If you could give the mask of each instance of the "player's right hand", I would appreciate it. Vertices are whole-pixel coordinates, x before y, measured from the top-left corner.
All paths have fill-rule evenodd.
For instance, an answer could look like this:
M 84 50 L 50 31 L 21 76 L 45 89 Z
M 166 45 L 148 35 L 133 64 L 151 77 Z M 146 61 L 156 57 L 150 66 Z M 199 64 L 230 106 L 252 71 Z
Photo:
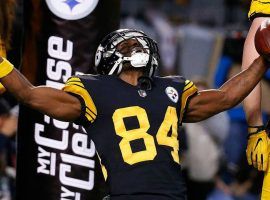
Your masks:
M 249 129 L 248 142 L 246 152 L 247 159 L 249 165 L 252 165 L 260 171 L 266 171 L 268 167 L 268 161 L 270 150 L 270 139 L 269 139 L 267 131 L 261 127 L 260 128 L 254 127 L 250 127 Z

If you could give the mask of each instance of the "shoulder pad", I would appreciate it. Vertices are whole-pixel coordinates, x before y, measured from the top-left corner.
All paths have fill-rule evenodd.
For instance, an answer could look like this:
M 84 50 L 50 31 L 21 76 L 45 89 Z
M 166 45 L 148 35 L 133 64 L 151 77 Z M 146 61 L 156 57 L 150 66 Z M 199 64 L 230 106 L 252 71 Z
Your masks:
M 88 78 L 93 77 L 91 76 L 80 75 L 78 76 L 74 76 L 69 78 L 62 89 L 62 90 L 71 94 L 79 99 L 82 105 L 82 116 L 88 121 L 92 123 L 96 118 L 97 114 L 97 110 L 94 102 L 92 98 L 84 84 L 82 80 Z M 80 117 L 81 119 L 83 118 L 81 117 Z
M 171 76 L 171 79 L 175 82 L 184 83 L 186 79 L 182 76 Z
M 90 80 L 98 80 L 100 76 L 100 75 L 87 74 L 83 74 L 81 75 L 77 75 L 75 76 L 81 79 Z
M 185 83 L 185 79 L 186 80 L 183 76 L 176 75 L 172 75 L 174 76 L 169 76 L 163 77 L 163 78 L 169 79 L 175 82 L 181 83 Z

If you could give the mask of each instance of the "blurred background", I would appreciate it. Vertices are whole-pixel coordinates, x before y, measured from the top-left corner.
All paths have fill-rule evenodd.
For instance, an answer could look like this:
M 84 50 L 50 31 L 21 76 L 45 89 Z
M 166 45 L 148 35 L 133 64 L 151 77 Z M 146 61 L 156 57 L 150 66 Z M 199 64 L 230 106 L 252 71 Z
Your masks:
M 250 0 L 122 0 L 120 28 L 134 28 L 142 30 L 157 41 L 159 45 L 162 64 L 158 70 L 157 75 L 181 75 L 195 82 L 199 89 L 218 88 L 227 80 L 240 71 L 243 46 L 250 23 L 247 16 L 250 4 Z M 235 108 L 199 123 L 193 124 L 184 124 L 181 128 L 181 152 L 182 164 L 188 188 L 188 200 L 255 200 L 259 198 L 263 175 L 247 165 L 245 154 L 247 130 L 247 126 L 243 109 L 241 104 Z M 16 177 L 16 131 L 18 115 L 18 109 L 17 102 L 7 93 L 3 93 L 0 100 L 0 200 L 6 200 L 15 199 L 16 187 L 15 183 Z M 12 0 L 10 5 L 12 20 L 9 43 L 7 50 L 7 58 L 19 68 L 21 61 L 21 51 L 22 47 L 21 34 L 23 24 L 22 11 L 22 0 Z M 263 81 L 263 100 L 262 105 L 265 121 L 270 113 L 270 107 L 268 103 L 270 74 L 267 73 Z M 7 25 L 1 27 L 2 19 L 0 27 L 5 29 Z

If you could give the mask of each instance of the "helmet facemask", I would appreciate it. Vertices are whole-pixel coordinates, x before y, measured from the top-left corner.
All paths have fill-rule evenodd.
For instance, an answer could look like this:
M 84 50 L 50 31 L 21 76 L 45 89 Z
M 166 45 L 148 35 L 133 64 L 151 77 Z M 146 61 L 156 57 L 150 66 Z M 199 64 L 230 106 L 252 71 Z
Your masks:
M 159 63 L 159 57 L 158 48 L 156 42 L 147 36 L 147 35 L 140 31 L 129 29 L 121 29 L 114 32 L 105 37 L 102 41 L 97 50 L 95 60 L 95 64 L 98 74 L 118 75 L 122 72 L 124 67 L 125 63 L 128 63 L 130 68 L 138 69 L 142 69 L 144 76 L 152 77 L 155 71 L 155 70 Z M 120 52 L 118 48 L 118 45 L 125 41 L 129 40 L 133 39 L 137 40 L 141 50 L 137 52 L 136 49 L 132 52 L 128 52 L 128 55 Z

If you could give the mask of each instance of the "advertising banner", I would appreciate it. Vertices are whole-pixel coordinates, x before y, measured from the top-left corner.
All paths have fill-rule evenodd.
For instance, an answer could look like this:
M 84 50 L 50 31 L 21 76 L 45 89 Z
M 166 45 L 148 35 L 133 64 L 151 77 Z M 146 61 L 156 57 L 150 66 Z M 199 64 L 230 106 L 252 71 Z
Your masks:
M 23 63 L 21 71 L 34 85 L 44 85 L 55 88 L 61 89 L 68 78 L 72 75 L 86 73 L 94 73 L 93 67 L 95 50 L 103 37 L 119 27 L 120 9 L 120 0 L 110 0 L 110 1 L 98 0 L 25 0 L 24 5 L 24 39 Z M 106 194 L 103 177 L 95 150 L 94 144 L 86 133 L 84 128 L 73 123 L 59 121 L 36 111 L 30 109 L 24 106 L 20 106 L 18 133 L 17 176 L 17 199 L 20 200 L 93 200 L 101 200 Z

